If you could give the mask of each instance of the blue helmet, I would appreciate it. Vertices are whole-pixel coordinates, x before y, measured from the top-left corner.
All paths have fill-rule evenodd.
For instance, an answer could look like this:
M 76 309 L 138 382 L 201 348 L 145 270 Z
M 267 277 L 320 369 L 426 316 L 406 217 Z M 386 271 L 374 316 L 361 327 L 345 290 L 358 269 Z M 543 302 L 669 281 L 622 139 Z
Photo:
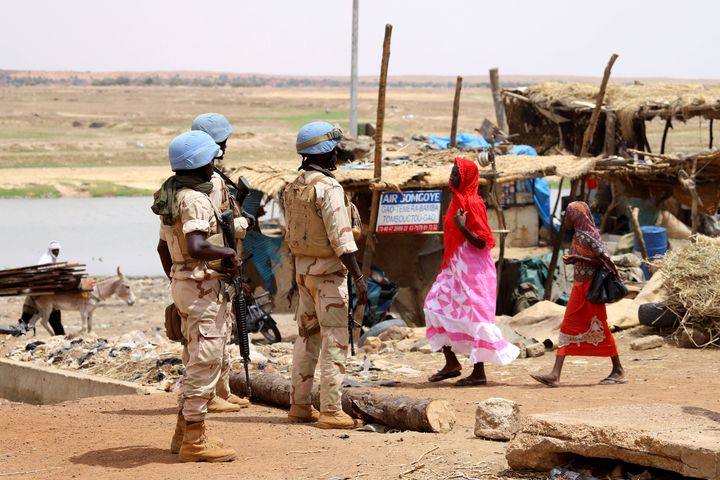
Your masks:
M 171 167 L 173 171 L 184 170 L 190 170 L 205 166 L 211 162 L 221 154 L 221 150 L 210 135 L 202 131 L 190 131 L 179 135 L 171 141 L 168 151 Z
M 226 141 L 233 130 L 231 125 L 224 115 L 216 113 L 207 113 L 200 115 L 193 120 L 191 128 L 193 131 L 198 130 L 208 133 L 217 144 Z
M 331 152 L 337 145 L 343 136 L 343 132 L 339 127 L 335 127 L 328 122 L 320 121 L 305 124 L 300 130 L 297 136 L 296 143 L 296 149 L 299 154 L 321 154 Z

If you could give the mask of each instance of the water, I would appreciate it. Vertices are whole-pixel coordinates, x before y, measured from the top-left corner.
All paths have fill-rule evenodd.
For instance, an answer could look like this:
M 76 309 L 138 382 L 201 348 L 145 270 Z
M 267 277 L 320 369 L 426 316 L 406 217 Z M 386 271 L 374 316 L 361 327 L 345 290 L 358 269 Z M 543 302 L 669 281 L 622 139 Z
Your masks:
M 48 243 L 54 239 L 62 244 L 59 260 L 86 264 L 89 275 L 113 275 L 119 265 L 128 276 L 165 276 L 156 251 L 159 228 L 159 218 L 150 211 L 152 197 L 133 197 L 129 198 L 72 198 L 50 199 L 0 199 L 0 223 L 3 227 L 0 242 L 0 269 L 36 264 L 39 257 L 46 252 Z
M 36 264 L 39 257 L 45 252 L 50 241 L 57 239 L 62 245 L 60 260 L 85 264 L 90 275 L 113 275 L 119 265 L 125 274 L 132 276 L 164 276 L 156 250 L 159 228 L 159 219 L 150 210 L 152 197 L 132 197 L 127 198 L 72 198 L 50 199 L 0 199 L 0 223 L 3 227 L 0 243 L 0 269 Z M 551 208 L 553 207 L 558 193 L 556 188 L 551 188 Z M 565 187 L 562 195 L 569 195 L 569 188 Z M 269 210 L 265 217 L 273 216 Z

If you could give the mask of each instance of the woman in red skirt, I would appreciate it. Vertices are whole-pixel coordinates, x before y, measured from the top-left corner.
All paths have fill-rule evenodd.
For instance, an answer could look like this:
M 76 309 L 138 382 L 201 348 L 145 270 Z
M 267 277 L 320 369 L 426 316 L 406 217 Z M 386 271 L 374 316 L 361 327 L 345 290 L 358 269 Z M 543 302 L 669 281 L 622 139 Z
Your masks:
M 624 370 L 620 362 L 615 342 L 607 323 L 606 308 L 604 304 L 594 304 L 586 300 L 596 269 L 602 266 L 617 274 L 617 269 L 609 257 L 599 232 L 595 226 L 588 206 L 585 202 L 577 201 L 569 204 L 566 213 L 565 225 L 569 229 L 575 229 L 571 244 L 570 254 L 563 257 L 563 261 L 574 265 L 574 277 L 572 290 L 563 321 L 560 327 L 559 342 L 555 363 L 551 372 L 547 374 L 538 373 L 530 375 L 533 379 L 550 387 L 558 387 L 565 357 L 569 355 L 610 357 L 612 362 L 612 372 L 599 384 L 625 384 Z

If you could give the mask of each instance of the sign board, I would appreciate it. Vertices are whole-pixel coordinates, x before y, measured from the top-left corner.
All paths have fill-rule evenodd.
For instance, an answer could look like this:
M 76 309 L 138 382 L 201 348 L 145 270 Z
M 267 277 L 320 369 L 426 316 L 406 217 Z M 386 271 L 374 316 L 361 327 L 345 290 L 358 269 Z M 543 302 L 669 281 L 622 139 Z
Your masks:
M 429 231 L 437 231 L 439 226 L 442 195 L 442 190 L 421 190 L 417 191 L 391 192 L 382 192 L 380 200 L 377 228 L 377 233 L 413 233 Z

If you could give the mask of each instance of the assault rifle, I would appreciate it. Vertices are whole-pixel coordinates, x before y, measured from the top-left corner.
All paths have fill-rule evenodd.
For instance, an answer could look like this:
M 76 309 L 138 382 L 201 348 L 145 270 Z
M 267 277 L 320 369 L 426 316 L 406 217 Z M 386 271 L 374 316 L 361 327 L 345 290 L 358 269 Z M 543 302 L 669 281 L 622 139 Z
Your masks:
M 234 296 L 232 304 L 238 335 L 238 344 L 244 367 L 248 392 L 248 397 L 251 397 L 251 388 L 249 372 L 250 352 L 247 319 L 247 308 L 242 288 L 241 269 L 232 278 L 232 282 L 234 289 Z M 222 213 L 220 221 L 226 246 L 237 252 L 237 246 L 234 222 L 234 215 L 231 209 Z M 240 182 L 244 188 L 239 190 L 236 185 L 237 193 L 237 199 L 240 206 L 249 192 L 249 183 L 244 177 L 240 177 Z M 226 267 L 230 266 L 227 259 L 222 262 Z
M 238 207 L 241 211 L 241 215 L 247 219 L 249 223 L 249 228 L 251 228 L 257 223 L 255 217 L 251 214 L 242 209 L 244 201 L 250 192 L 250 184 L 246 178 L 241 176 L 238 181 L 240 186 L 234 182 L 224 173 L 218 168 L 214 166 L 213 170 L 224 180 L 225 184 L 231 187 L 231 194 L 235 197 Z
M 354 328 L 357 326 L 361 326 L 356 324 L 354 317 L 354 311 L 352 307 L 352 300 L 350 297 L 352 286 L 353 288 L 351 275 L 352 274 L 348 273 L 347 278 L 348 302 L 348 324 L 349 340 L 351 352 L 351 356 L 355 356 L 354 333 Z M 359 304 L 357 308 L 361 307 Z

